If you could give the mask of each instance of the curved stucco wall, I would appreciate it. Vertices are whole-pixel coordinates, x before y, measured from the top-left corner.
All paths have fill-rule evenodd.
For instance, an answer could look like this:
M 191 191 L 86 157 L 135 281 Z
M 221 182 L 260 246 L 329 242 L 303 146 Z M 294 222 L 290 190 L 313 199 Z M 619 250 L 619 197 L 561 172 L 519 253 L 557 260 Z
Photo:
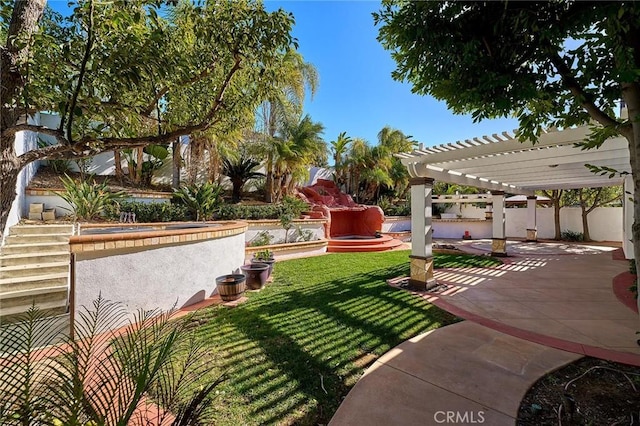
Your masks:
M 83 305 L 90 306 L 100 293 L 103 298 L 124 303 L 128 312 L 132 313 L 140 309 L 150 310 L 158 308 L 167 310 L 177 303 L 177 307 L 187 306 L 211 296 L 216 290 L 215 277 L 222 275 L 237 272 L 244 261 L 245 235 L 241 234 L 214 239 L 160 246 L 134 247 L 110 250 L 75 253 L 75 312 Z

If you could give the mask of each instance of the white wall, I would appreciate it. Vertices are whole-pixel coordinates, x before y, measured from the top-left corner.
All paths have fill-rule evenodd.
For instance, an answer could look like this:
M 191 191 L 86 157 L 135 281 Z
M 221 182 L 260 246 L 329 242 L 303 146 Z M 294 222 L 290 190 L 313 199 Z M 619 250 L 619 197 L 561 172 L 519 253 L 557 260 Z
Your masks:
M 222 275 L 237 272 L 244 261 L 245 253 L 245 238 L 243 233 L 234 236 L 199 242 L 167 246 L 152 249 L 144 248 L 85 252 L 76 254 L 75 271 L 75 281 L 76 313 L 82 305 L 89 306 L 101 293 L 103 298 L 124 303 L 128 313 L 133 313 L 140 309 L 170 309 L 177 301 L 177 307 L 189 305 L 209 297 L 215 292 L 216 286 L 215 278 Z
M 623 228 L 622 207 L 598 207 L 588 215 L 589 229 L 592 240 L 599 241 L 622 241 Z M 506 213 L 506 237 L 526 237 L 527 208 L 507 208 Z M 537 219 L 538 238 L 545 239 L 555 238 L 555 231 L 552 207 L 544 208 L 538 207 L 536 211 Z M 583 232 L 582 226 L 581 211 L 580 207 L 563 207 L 560 212 L 561 231 Z
M 246 238 L 246 243 L 249 244 L 261 233 L 267 231 L 273 238 L 269 244 L 277 244 L 284 243 L 285 237 L 285 231 L 279 221 L 268 221 L 248 221 L 249 227 L 245 234 Z M 302 230 L 307 230 L 313 232 L 310 241 L 314 241 L 324 239 L 324 223 L 316 222 L 310 222 L 302 220 L 294 220 L 292 228 L 288 231 L 287 242 L 304 241 L 300 238 L 296 238 L 299 236 L 297 229 L 298 225 Z
M 10 227 L 18 223 L 21 218 L 28 212 L 28 207 L 24 191 L 32 178 L 37 172 L 40 162 L 36 161 L 29 164 L 20 172 L 16 186 L 16 197 L 12 205 L 2 239 L 3 240 L 8 234 Z M 14 143 L 16 155 L 21 155 L 26 152 L 37 148 L 38 142 L 38 134 L 30 131 L 21 131 L 16 134 Z M 40 123 L 40 114 L 36 114 L 34 118 L 29 118 L 28 123 L 36 125 Z

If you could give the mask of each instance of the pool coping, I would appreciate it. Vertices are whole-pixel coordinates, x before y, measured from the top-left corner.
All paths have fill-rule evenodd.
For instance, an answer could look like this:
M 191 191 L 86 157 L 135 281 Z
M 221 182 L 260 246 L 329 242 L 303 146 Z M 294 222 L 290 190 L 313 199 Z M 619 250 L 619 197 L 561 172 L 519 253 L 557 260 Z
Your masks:
M 180 224 L 184 225 L 184 222 L 167 222 L 160 225 L 156 223 L 114 224 L 93 224 L 81 225 L 85 229 L 129 226 L 134 227 L 150 227 L 158 229 L 142 232 L 110 234 L 75 235 L 69 238 L 70 253 L 79 253 L 139 247 L 147 247 L 210 240 L 233 236 L 245 233 L 248 227 L 247 223 L 243 221 L 218 221 L 216 222 L 203 222 L 208 225 L 220 225 L 196 228 L 178 229 L 163 229 L 167 226 Z

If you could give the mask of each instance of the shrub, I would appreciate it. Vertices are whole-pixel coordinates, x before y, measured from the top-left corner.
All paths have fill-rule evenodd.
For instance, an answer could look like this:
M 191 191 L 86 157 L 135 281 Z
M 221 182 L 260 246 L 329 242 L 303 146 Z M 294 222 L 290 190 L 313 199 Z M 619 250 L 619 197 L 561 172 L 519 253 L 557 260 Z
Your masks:
M 411 207 L 410 203 L 406 201 L 396 204 L 393 203 L 390 198 L 386 197 L 381 197 L 377 204 L 383 211 L 385 215 L 390 216 L 411 216 Z
M 253 238 L 253 239 L 249 241 L 248 245 L 252 247 L 270 245 L 273 240 L 274 236 L 270 235 L 268 231 L 263 231 L 259 233 Z
M 561 233 L 561 236 L 562 240 L 569 241 L 583 241 L 584 239 L 583 233 L 571 231 L 570 230 L 566 230 Z
M 195 218 L 195 220 L 203 220 L 211 219 L 222 203 L 222 196 L 224 189 L 219 185 L 207 182 L 207 183 L 196 185 L 186 185 L 174 191 L 174 199 L 180 204 L 185 205 Z
M 184 205 L 172 203 L 147 203 L 136 201 L 125 201 L 116 203 L 109 207 L 105 215 L 110 219 L 114 220 L 118 220 L 121 212 L 130 212 L 135 214 L 137 222 L 151 223 L 152 222 L 164 222 L 183 221 L 191 219 L 189 211 Z
M 210 405 L 213 389 L 225 378 L 207 382 L 201 378 L 211 368 L 195 338 L 195 331 L 190 331 L 191 317 L 171 321 L 171 312 L 162 313 L 158 310 L 140 311 L 129 323 L 122 304 L 108 301 L 99 297 L 93 304 L 93 309 L 83 308 L 74 325 L 76 339 L 64 337 L 65 350 L 53 344 L 61 334 L 63 326 L 47 321 L 45 315 L 34 306 L 14 325 L 0 328 L 0 338 L 11 357 L 0 365 L 0 382 L 4 386 L 0 397 L 0 425 L 127 425 L 142 420 L 135 417 L 136 410 L 143 402 L 146 395 L 152 397 L 176 417 L 173 426 L 203 424 L 203 409 Z
M 66 191 L 57 194 L 71 205 L 73 214 L 77 219 L 86 220 L 96 219 L 105 213 L 106 210 L 117 201 L 125 197 L 126 193 L 122 191 L 116 192 L 112 192 L 108 189 L 106 181 L 100 184 L 95 182 L 84 181 L 78 182 L 66 175 L 60 178 Z

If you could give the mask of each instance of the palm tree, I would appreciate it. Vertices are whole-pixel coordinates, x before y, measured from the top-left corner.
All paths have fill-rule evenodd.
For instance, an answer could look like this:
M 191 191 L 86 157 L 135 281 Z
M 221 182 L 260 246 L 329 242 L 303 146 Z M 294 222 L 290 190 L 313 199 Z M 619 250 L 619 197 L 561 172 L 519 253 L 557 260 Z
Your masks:
M 264 174 L 256 171 L 255 169 L 260 166 L 260 162 L 250 157 L 241 156 L 235 160 L 227 158 L 222 159 L 222 168 L 223 172 L 231 181 L 233 186 L 232 195 L 232 200 L 235 204 L 241 200 L 242 192 L 243 187 L 248 180 L 261 177 L 264 177 Z
M 282 133 L 293 123 L 299 123 L 302 112 L 305 96 L 307 89 L 314 95 L 318 85 L 318 77 L 316 69 L 312 64 L 305 62 L 302 56 L 295 50 L 289 50 L 283 54 L 279 61 L 272 67 L 265 71 L 273 83 L 272 90 L 265 94 L 265 99 L 259 109 L 263 136 L 262 153 L 266 159 L 265 165 L 266 171 L 266 188 L 265 201 L 272 202 L 275 194 L 275 183 L 277 146 L 284 140 Z
M 343 189 L 345 184 L 346 179 L 345 172 L 345 166 L 343 163 L 342 156 L 346 153 L 348 146 L 352 141 L 351 137 L 347 136 L 345 132 L 341 132 L 336 140 L 330 142 L 331 146 L 331 152 L 333 156 L 334 164 L 335 176 L 335 180 L 338 187 Z
M 355 197 L 356 201 L 360 202 L 360 182 L 362 171 L 366 166 L 367 162 L 366 161 L 370 148 L 366 140 L 359 138 L 353 139 L 344 165 L 347 167 L 347 192 Z
M 308 177 L 308 165 L 314 160 L 326 153 L 326 145 L 321 136 L 325 127 L 321 123 L 312 121 L 310 117 L 307 115 L 294 126 L 286 127 L 283 139 L 275 139 L 275 152 L 273 170 L 275 201 L 291 192 L 296 184 Z

